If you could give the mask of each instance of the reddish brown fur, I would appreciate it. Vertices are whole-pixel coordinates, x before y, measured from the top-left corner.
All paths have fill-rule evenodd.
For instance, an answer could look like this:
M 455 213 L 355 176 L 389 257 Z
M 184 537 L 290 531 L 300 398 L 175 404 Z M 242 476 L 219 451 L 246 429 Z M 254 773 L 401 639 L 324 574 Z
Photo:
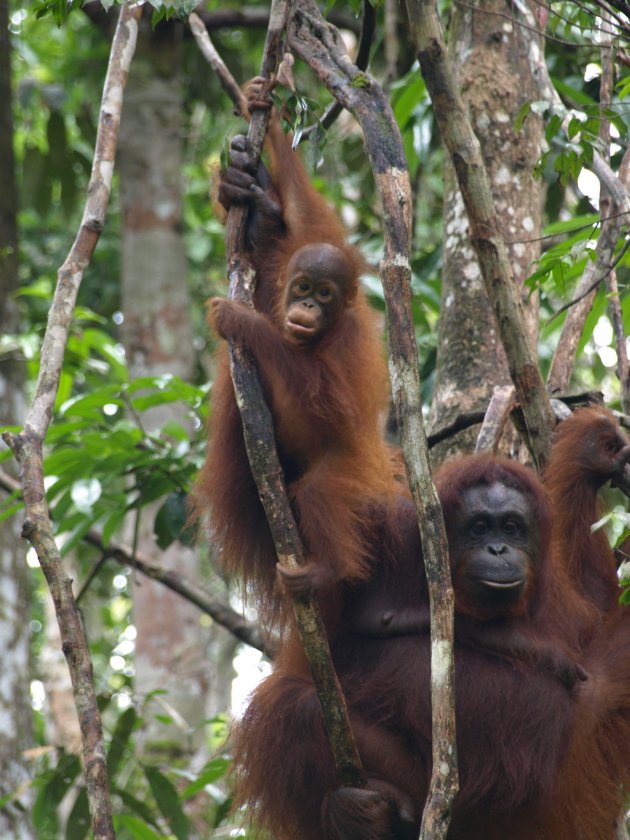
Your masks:
M 269 133 L 273 186 L 279 200 L 286 229 L 274 239 L 251 243 L 257 275 L 256 307 L 260 314 L 240 321 L 239 330 L 254 354 L 274 421 L 278 450 L 292 503 L 308 556 L 327 566 L 331 580 L 362 580 L 367 574 L 363 526 L 369 504 L 381 501 L 392 489 L 390 455 L 381 438 L 379 416 L 387 404 L 388 380 L 376 318 L 358 286 L 364 263 L 358 251 L 347 244 L 342 223 L 314 188 L 274 115 Z M 196 511 L 207 514 L 221 550 L 221 563 L 227 571 L 255 585 L 263 604 L 277 606 L 275 551 L 246 456 L 241 426 L 225 354 L 212 393 L 212 413 L 208 455 L 194 491 Z M 340 317 L 314 347 L 295 347 L 283 335 L 285 269 L 292 255 L 304 244 L 329 243 L 341 249 L 351 264 L 354 277 Z
M 531 633 L 533 646 L 540 640 L 576 653 L 590 677 L 569 691 L 555 677 L 525 662 L 494 654 L 461 638 L 456 641 L 457 732 L 461 789 L 454 806 L 449 840 L 613 840 L 622 805 L 622 790 L 630 781 L 630 660 L 627 655 L 630 621 L 628 611 L 601 595 L 613 586 L 613 556 L 605 541 L 590 535 L 590 524 L 599 516 L 597 490 L 620 466 L 624 441 L 610 414 L 592 408 L 578 412 L 560 428 L 546 475 L 549 498 L 536 477 L 519 465 L 487 457 L 465 457 L 436 476 L 448 523 L 463 488 L 501 476 L 529 496 L 539 516 L 541 555 L 526 614 L 517 620 L 520 632 Z M 333 656 L 347 699 L 364 766 L 373 788 L 384 782 L 396 789 L 398 803 L 413 802 L 415 826 L 394 828 L 382 807 L 373 810 L 359 798 L 337 799 L 332 794 L 338 784 L 319 708 L 297 639 L 284 644 L 276 670 L 254 694 L 247 713 L 234 729 L 239 801 L 248 803 L 261 823 L 278 840 L 347 840 L 360 836 L 383 840 L 415 839 L 430 777 L 431 743 L 429 639 L 418 634 L 385 639 L 352 636 L 352 617 L 367 599 L 395 609 L 428 601 L 413 509 L 403 501 L 395 513 L 387 512 L 371 539 L 378 545 L 379 561 L 369 582 L 343 590 L 343 625 L 333 644 Z M 606 450 L 612 432 L 616 451 L 594 460 L 592 450 Z
M 619 594 L 615 559 L 609 548 L 605 533 L 602 528 L 591 534 L 591 524 L 600 518 L 601 512 L 596 493 L 610 476 L 601 471 L 605 467 L 596 456 L 596 452 L 609 450 L 613 454 L 626 445 L 627 441 L 612 413 L 603 407 L 597 406 L 575 411 L 570 422 L 561 423 L 555 434 L 552 458 L 545 471 L 544 482 L 553 498 L 555 551 L 564 561 L 565 567 L 581 593 L 603 611 L 609 610 Z

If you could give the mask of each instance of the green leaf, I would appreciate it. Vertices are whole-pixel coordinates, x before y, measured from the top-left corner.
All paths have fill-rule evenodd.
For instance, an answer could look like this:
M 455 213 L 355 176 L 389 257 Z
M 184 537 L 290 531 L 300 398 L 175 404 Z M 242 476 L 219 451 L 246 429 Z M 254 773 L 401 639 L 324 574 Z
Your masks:
M 154 531 L 159 548 L 164 550 L 176 540 L 180 540 L 185 545 L 190 545 L 192 541 L 192 534 L 187 532 L 186 526 L 189 513 L 187 507 L 187 494 L 180 491 L 171 493 L 157 513 L 154 523 Z
M 88 801 L 86 789 L 82 787 L 78 794 L 71 812 L 68 818 L 65 836 L 66 840 L 84 840 L 90 829 L 90 817 Z
M 575 117 L 570 120 L 567 130 L 567 136 L 571 139 L 575 137 L 575 135 L 579 133 L 583 127 L 583 121 Z
M 156 832 L 151 829 L 141 820 L 135 816 L 127 815 L 120 815 L 118 820 L 127 830 L 135 840 L 163 840 L 164 835 Z
M 558 92 L 564 97 L 580 106 L 594 106 L 598 107 L 594 100 L 580 88 L 575 87 L 565 81 L 553 76 L 553 82 L 554 86 Z
M 532 105 L 530 102 L 526 102 L 520 109 L 516 116 L 514 124 L 515 132 L 519 132 L 521 130 L 527 116 L 531 113 L 532 109 Z
M 156 819 L 148 806 L 143 802 L 139 800 L 127 791 L 123 789 L 114 787 L 112 792 L 120 797 L 124 804 L 146 822 L 157 828 L 157 824 Z
M 580 233 L 582 228 L 593 228 L 599 221 L 599 217 L 596 213 L 579 216 L 573 216 L 567 220 L 562 220 L 551 223 L 544 228 L 544 235 L 549 236 L 561 233 L 573 232 Z M 585 235 L 589 235 L 587 231 Z
M 113 779 L 118 770 L 136 723 L 137 715 L 133 706 L 124 711 L 118 719 L 112 735 L 111 741 L 107 755 L 107 767 L 109 778 Z
M 545 137 L 548 143 L 550 143 L 560 128 L 562 124 L 562 118 L 557 114 L 553 114 L 550 119 L 545 129 Z
M 72 517 L 69 521 L 77 524 L 73 526 L 71 531 L 67 539 L 63 544 L 60 550 L 61 557 L 64 557 L 79 544 L 86 534 L 95 524 L 98 520 L 99 516 L 95 515 L 93 516 L 82 516 Z
M 426 86 L 421 75 L 418 72 L 415 77 L 405 86 L 403 91 L 394 104 L 394 112 L 396 120 L 400 129 L 403 130 L 411 118 L 416 108 L 423 102 L 426 97 Z
M 181 793 L 182 800 L 187 800 L 209 785 L 224 777 L 230 769 L 231 763 L 228 758 L 218 757 L 208 762 L 196 780 L 187 786 Z
M 41 832 L 43 836 L 58 837 L 57 809 L 81 772 L 81 765 L 78 756 L 62 753 L 58 765 L 44 777 L 42 788 L 37 796 L 33 809 L 33 821 L 35 825 Z
M 102 530 L 102 538 L 104 546 L 108 546 L 111 540 L 121 527 L 127 513 L 126 502 L 125 498 L 121 506 L 105 520 Z
M 22 501 L 17 502 L 11 505 L 7 505 L 7 501 L 5 500 L 2 505 L 2 509 L 0 512 L 0 523 L 5 522 L 21 510 L 23 509 L 24 505 Z
M 61 408 L 61 413 L 65 416 L 75 416 L 101 419 L 103 406 L 109 404 L 115 404 L 123 407 L 126 405 L 120 396 L 120 387 L 117 385 L 107 385 L 93 391 L 89 394 L 72 399 L 66 402 Z
M 171 781 L 159 770 L 155 767 L 147 766 L 143 770 L 160 811 L 178 840 L 187 840 L 189 833 L 189 827 L 188 820 L 183 811 L 177 791 Z

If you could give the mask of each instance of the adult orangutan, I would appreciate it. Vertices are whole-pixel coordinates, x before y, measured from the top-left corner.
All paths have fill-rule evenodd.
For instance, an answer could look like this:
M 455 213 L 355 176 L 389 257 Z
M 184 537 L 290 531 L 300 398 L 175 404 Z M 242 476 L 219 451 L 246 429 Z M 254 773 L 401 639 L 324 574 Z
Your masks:
M 273 111 L 268 134 L 271 174 L 251 162 L 244 138 L 235 138 L 231 152 L 232 165 L 222 179 L 218 197 L 228 206 L 240 202 L 248 207 L 249 246 L 257 274 L 255 310 L 236 302 L 216 298 L 211 301 L 210 320 L 221 337 L 244 342 L 253 353 L 273 418 L 277 446 L 289 496 L 305 547 L 307 563 L 295 572 L 282 571 L 284 587 L 296 595 L 333 591 L 333 583 L 364 580 L 368 572 L 365 522 L 371 505 L 381 505 L 394 488 L 390 454 L 381 437 L 380 415 L 387 406 L 388 382 L 378 325 L 360 287 L 359 277 L 365 266 L 360 253 L 347 243 L 342 223 L 311 185 L 300 160 L 282 132 L 278 116 Z M 194 493 L 196 509 L 207 514 L 221 550 L 221 561 L 226 570 L 255 585 L 263 605 L 277 606 L 276 554 L 246 455 L 241 424 L 225 357 L 212 391 L 212 415 L 207 458 Z
M 492 456 L 466 456 L 445 467 L 435 476 L 446 520 L 455 596 L 457 731 L 460 790 L 453 807 L 449 840 L 613 840 L 630 772 L 630 618 L 614 597 L 615 563 L 602 535 L 590 535 L 590 525 L 599 517 L 597 490 L 622 470 L 630 456 L 630 448 L 609 411 L 593 408 L 581 410 L 561 425 L 545 476 L 548 492 L 530 469 Z M 331 647 L 368 781 L 367 789 L 341 787 L 333 764 L 319 706 L 296 638 L 285 642 L 274 673 L 254 693 L 246 713 L 233 729 L 238 800 L 249 805 L 258 821 L 278 840 L 403 840 L 417 837 L 431 770 L 430 643 L 427 630 L 428 594 L 412 505 L 402 501 L 373 524 L 372 542 L 379 547 L 371 579 L 343 587 L 342 622 Z

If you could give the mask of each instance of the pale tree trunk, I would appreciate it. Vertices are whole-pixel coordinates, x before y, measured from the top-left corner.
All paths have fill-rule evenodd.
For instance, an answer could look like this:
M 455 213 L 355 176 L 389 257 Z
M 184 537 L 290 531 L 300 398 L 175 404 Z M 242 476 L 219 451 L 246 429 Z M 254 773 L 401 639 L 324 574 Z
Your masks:
M 132 377 L 165 374 L 191 378 L 194 359 L 182 226 L 182 84 L 179 69 L 181 27 L 161 27 L 158 35 L 145 30 L 139 44 L 126 91 L 118 157 L 123 211 L 123 338 Z M 212 633 L 202 625 L 199 610 L 158 583 L 133 575 L 134 622 L 137 628 L 135 689 L 140 698 L 157 689 L 166 691 L 150 708 L 144 740 L 145 749 L 163 754 L 184 752 L 203 761 L 205 740 L 202 723 L 210 714 L 228 708 L 230 677 L 209 684 L 208 647 Z M 153 533 L 156 505 L 143 509 L 137 547 L 167 567 L 193 580 L 200 577 L 198 554 L 176 542 L 164 553 L 157 548 Z M 156 408 L 142 415 L 143 428 L 147 434 L 171 418 L 185 424 L 184 412 L 177 405 Z M 178 723 L 167 727 L 153 720 L 152 713 L 170 714 Z
M 70 673 L 63 653 L 61 635 L 52 599 L 48 594 L 45 607 L 46 627 L 45 644 L 41 653 L 40 662 L 46 697 L 46 705 L 48 713 L 46 717 L 46 734 L 48 742 L 62 748 L 69 753 L 80 754 L 82 746 L 80 728 Z M 69 565 L 68 557 L 64 559 L 67 568 Z M 64 801 L 63 806 L 67 810 L 68 802 Z
M 0 837 L 27 839 L 34 836 L 30 818 L 29 778 L 22 752 L 32 746 L 30 687 L 29 625 L 30 603 L 27 566 L 25 560 L 26 546 L 20 535 L 21 517 L 14 517 L 0 524 L 0 647 L 2 651 L 2 665 L 0 679 L 0 798 L 19 790 L 18 798 L 26 811 L 19 811 L 12 802 L 0 810 Z M 8 16 L 8 3 L 0 0 L 0 334 L 17 334 L 19 330 L 19 315 L 13 297 L 18 285 L 17 223 L 17 202 L 14 173 Z M 25 371 L 21 359 L 7 355 L 0 360 L 0 426 L 23 422 L 25 411 L 23 392 Z
M 530 114 L 520 132 L 515 132 L 515 119 L 523 104 L 541 98 L 533 70 L 542 49 L 542 39 L 536 32 L 509 22 L 512 16 L 530 25 L 532 20 L 523 21 L 518 7 L 503 0 L 485 0 L 479 5 L 454 5 L 449 40 L 449 50 L 484 158 L 492 186 L 493 196 L 510 256 L 515 281 L 522 286 L 539 252 L 539 242 L 533 241 L 541 234 L 542 182 L 532 177 L 532 169 L 541 152 L 542 126 L 540 119 Z M 494 386 L 510 382 L 507 364 L 475 254 L 470 243 L 465 210 L 452 165 L 448 161 L 445 173 L 444 226 L 444 258 L 435 393 L 429 422 L 433 431 L 450 423 L 462 412 L 486 409 Z M 438 446 L 432 453 L 437 461 L 473 445 L 478 430 L 477 426 Z M 536 335 L 537 305 L 524 289 L 523 298 L 533 341 Z

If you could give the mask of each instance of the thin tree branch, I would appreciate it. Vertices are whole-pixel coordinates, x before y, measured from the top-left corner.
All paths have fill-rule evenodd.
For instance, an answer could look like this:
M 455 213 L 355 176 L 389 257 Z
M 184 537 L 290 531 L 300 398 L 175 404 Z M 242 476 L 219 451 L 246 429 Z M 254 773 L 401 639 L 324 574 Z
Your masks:
M 443 441 L 452 437 L 460 432 L 464 431 L 472 426 L 482 424 L 487 413 L 483 411 L 463 412 L 455 418 L 453 422 L 439 429 L 428 436 L 428 445 L 430 449 Z M 566 406 L 576 405 L 603 404 L 603 396 L 601 392 L 591 391 L 573 395 L 561 395 L 555 394 L 551 401 L 556 419 L 565 419 L 570 413 L 569 409 L 558 417 L 558 411 L 556 407 L 562 404 Z M 513 413 L 521 410 L 517 404 L 513 409 Z
M 630 246 L 630 242 L 626 241 L 613 261 L 612 252 L 619 238 L 613 239 L 608 235 L 602 244 L 602 249 L 601 259 L 596 247 L 596 259 L 593 263 L 589 263 L 586 267 L 575 295 L 570 301 L 557 309 L 547 322 L 548 325 L 564 312 L 573 309 L 585 300 L 588 306 L 587 315 L 593 302 L 594 294 L 601 283 L 608 280 L 627 252 Z M 595 274 L 598 265 L 603 272 L 593 279 L 591 275 Z M 616 229 L 620 232 L 623 223 Z M 602 265 L 606 259 L 606 263 Z
M 626 413 L 630 412 L 630 368 L 627 350 L 627 342 L 623 322 L 623 316 L 617 279 L 617 274 L 614 269 L 610 275 L 608 285 L 608 297 L 611 321 L 613 326 L 617 359 L 617 373 L 620 383 L 622 409 Z
M 363 0 L 363 14 L 361 31 L 355 64 L 360 70 L 368 68 L 370 49 L 374 35 L 376 20 L 375 10 L 370 0 Z M 332 125 L 343 110 L 342 104 L 338 100 L 334 100 L 327 108 L 318 124 L 310 126 L 304 130 L 299 138 L 301 143 L 307 139 L 314 131 L 320 127 L 327 129 Z
M 500 231 L 488 178 L 483 162 L 479 143 L 474 133 L 449 61 L 434 0 L 407 0 L 411 28 L 425 82 L 433 103 L 434 111 L 444 143 L 451 157 L 469 220 L 471 243 L 476 253 L 488 296 L 492 305 L 519 403 L 522 409 L 527 431 L 527 443 L 538 468 L 542 467 L 548 455 L 555 421 L 537 361 L 527 333 L 521 299 L 513 278 L 506 246 Z
M 547 382 L 550 392 L 567 390 L 575 362 L 577 348 L 588 315 L 591 309 L 598 285 L 614 268 L 616 262 L 613 258 L 614 250 L 628 216 L 620 214 L 630 210 L 630 202 L 626 195 L 623 204 L 617 205 L 611 194 L 610 199 L 614 207 L 619 209 L 620 213 L 611 216 L 604 222 L 596 245 L 595 260 L 587 264 L 566 317 L 551 364 Z M 620 172 L 624 178 L 628 178 L 628 165 L 630 161 L 630 149 L 625 152 Z M 628 248 L 627 242 L 622 251 L 622 256 Z M 602 194 L 605 187 L 602 182 Z M 616 179 L 623 187 L 623 182 Z
M 197 583 L 193 583 L 153 562 L 146 554 L 137 551 L 133 553 L 131 547 L 111 539 L 108 545 L 103 544 L 102 535 L 95 529 L 91 529 L 84 537 L 85 542 L 92 545 L 120 564 L 136 569 L 144 575 L 161 583 L 193 604 L 241 641 L 259 650 L 272 660 L 276 652 L 276 646 L 267 639 L 263 638 L 257 625 L 250 622 L 221 599 Z
M 287 497 L 282 473 L 276 452 L 272 419 L 264 400 L 259 378 L 252 355 L 246 347 L 235 342 L 229 342 L 230 365 L 237 402 L 241 415 L 245 442 L 252 470 L 275 544 L 279 564 L 293 569 L 304 561 L 303 548 Z M 366 781 L 350 725 L 344 697 L 333 667 L 323 622 L 315 602 L 300 599 L 294 601 L 297 626 L 318 694 L 336 765 L 343 783 L 354 786 L 364 786 Z M 226 246 L 230 298 L 252 306 L 255 275 L 245 248 L 245 208 L 234 206 L 229 211 L 226 228 Z M 288 0 L 273 0 L 260 76 L 269 79 L 278 67 L 281 55 L 281 41 L 285 28 L 289 5 Z M 258 159 L 263 144 L 268 118 L 268 110 L 255 110 L 252 116 L 248 134 L 248 148 L 254 160 Z
M 493 391 L 493 395 L 485 415 L 482 427 L 478 435 L 475 450 L 477 452 L 489 452 L 496 453 L 501 437 L 514 406 L 515 391 L 513 385 L 506 386 L 496 386 Z
M 289 29 L 289 45 L 313 70 L 334 96 L 360 122 L 383 208 L 385 249 L 380 268 L 387 308 L 390 372 L 408 477 L 417 510 L 430 595 L 431 617 L 431 688 L 433 723 L 433 775 L 423 819 L 422 837 L 444 837 L 448 827 L 450 806 L 458 787 L 454 710 L 453 601 L 447 545 L 441 508 L 431 477 L 426 436 L 423 424 L 415 333 L 411 316 L 410 271 L 411 190 L 402 141 L 391 108 L 378 83 L 365 72 L 359 71 L 347 58 L 339 33 L 324 21 L 313 0 L 297 0 Z
M 131 60 L 134 54 L 142 5 L 124 5 L 121 9 L 112 45 L 104 87 L 93 163 L 83 218 L 76 238 L 64 263 L 60 268 L 41 353 L 40 369 L 34 398 L 27 415 L 23 431 L 16 435 L 7 432 L 3 437 L 17 458 L 26 513 L 23 532 L 35 548 L 53 599 L 64 651 L 70 672 L 82 738 L 85 779 L 93 833 L 96 840 L 113 840 L 114 834 L 101 722 L 93 682 L 92 664 L 79 613 L 55 540 L 45 496 L 43 473 L 43 442 L 53 412 L 68 334 L 79 287 L 103 228 L 110 192 L 124 88 Z
M 192 13 L 189 17 L 190 28 L 202 53 L 217 75 L 222 87 L 234 103 L 239 114 L 243 116 L 248 115 L 247 101 L 239 86 L 212 43 L 202 19 L 196 13 Z

